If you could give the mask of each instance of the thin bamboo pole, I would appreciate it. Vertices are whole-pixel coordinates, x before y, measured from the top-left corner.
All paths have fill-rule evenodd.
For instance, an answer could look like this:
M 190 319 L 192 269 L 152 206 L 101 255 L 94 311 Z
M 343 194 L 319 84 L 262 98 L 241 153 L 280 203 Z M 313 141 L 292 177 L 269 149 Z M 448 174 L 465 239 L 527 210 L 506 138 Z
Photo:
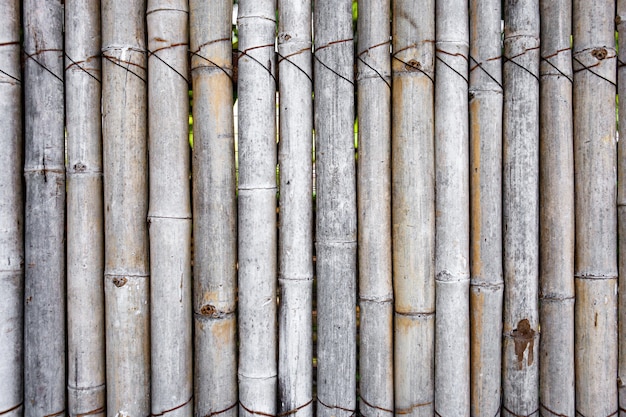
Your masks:
M 312 193 L 312 131 L 313 125 L 311 33 L 311 1 L 280 0 L 278 4 L 279 16 L 278 49 L 279 56 L 280 124 L 279 160 L 280 176 L 279 281 L 280 296 L 279 311 L 279 356 L 278 371 L 279 413 L 288 413 L 297 409 L 296 417 L 309 417 L 313 416 L 312 397 L 312 358 L 313 352 L 312 337 L 313 231 Z
M 541 360 L 539 372 L 541 412 L 571 416 L 575 415 L 574 334 L 574 183 L 572 97 L 572 66 L 570 42 L 571 26 L 571 0 L 557 1 L 541 0 L 541 65 L 540 168 L 540 260 L 539 264 L 541 341 L 539 352 Z
M 469 21 L 467 0 L 438 0 L 436 4 L 436 36 L 435 119 L 436 227 L 435 275 L 436 279 L 435 374 L 435 410 L 440 415 L 469 415 L 470 405 L 470 345 L 469 286 L 470 282 L 469 259 L 469 162 L 468 85 Z
M 514 415 L 530 415 L 538 409 L 538 355 L 539 339 L 538 316 L 538 205 L 539 111 L 539 4 L 536 0 L 514 1 L 510 0 L 504 2 L 504 51 L 505 61 L 503 70 L 504 86 L 503 130 L 503 203 L 504 277 L 505 283 L 503 333 L 503 416 Z
M 188 0 L 148 0 L 147 13 L 148 46 L 150 53 L 148 62 L 149 128 L 149 164 L 150 192 L 148 217 L 150 240 L 150 283 L 151 365 L 152 415 L 184 416 L 191 417 L 193 410 L 192 314 L 191 299 L 191 222 L 189 125 Z
M 617 142 L 618 152 L 617 206 L 618 224 L 618 235 L 619 241 L 618 252 L 619 256 L 618 261 L 619 280 L 618 287 L 622 289 L 618 294 L 618 327 L 618 361 L 618 386 L 620 417 L 626 417 L 626 291 L 622 290 L 626 287 L 626 256 L 622 255 L 626 253 L 626 140 L 621 139 Z M 621 48 L 618 57 L 618 86 L 619 108 L 618 112 L 620 116 L 618 124 L 619 130 L 618 138 L 626 138 L 626 99 L 626 66 L 622 65 L 626 60 L 626 48 Z M 618 32 L 618 39 L 626 39 L 626 0 L 617 0 L 616 24 Z
M 391 8 L 390 1 L 361 0 L 358 6 L 357 87 L 359 126 L 357 191 L 359 296 L 360 328 L 359 337 L 359 411 L 368 417 L 393 415 L 393 302 L 391 236 L 391 68 L 389 36 L 391 31 L 389 15 Z
M 68 344 L 68 404 L 70 416 L 91 415 L 104 415 L 106 407 L 105 378 L 105 332 L 103 275 L 104 271 L 104 253 L 101 114 L 100 1 L 86 3 L 73 0 L 65 2 L 65 75 L 67 150 L 67 302 Z
M 22 171 L 23 144 L 22 137 L 22 106 L 21 99 L 22 87 L 20 69 L 20 9 L 18 0 L 1 0 L 0 5 L 0 124 L 0 148 L 4 150 L 0 154 L 0 251 L 3 255 L 0 259 L 0 292 L 2 300 L 0 304 L 0 353 L 0 380 L 4 383 L 0 389 L 0 414 L 9 417 L 23 416 L 23 379 L 24 267 Z
M 615 4 L 614 0 L 591 2 L 575 0 L 573 4 L 573 59 L 574 81 L 573 95 L 575 183 L 576 224 L 575 275 L 576 302 L 575 307 L 575 333 L 576 413 L 587 416 L 597 415 L 608 416 L 618 411 L 617 391 L 617 255 L 616 170 L 615 104 L 616 58 L 614 23 Z
M 470 88 L 469 92 L 470 174 L 470 216 L 470 264 L 471 282 L 470 286 L 471 394 L 471 416 L 495 416 L 500 409 L 501 393 L 501 348 L 503 296 L 502 243 L 502 121 L 503 101 L 501 59 L 501 0 L 470 0 Z
M 394 357 L 395 413 L 410 416 L 433 416 L 434 410 L 435 264 L 435 200 L 434 129 L 435 1 L 423 1 L 416 5 L 413 1 L 400 0 L 393 3 L 392 116 L 392 153 L 394 160 L 392 171 L 393 268 L 395 302 Z
M 240 55 L 238 61 L 239 138 L 238 143 L 239 166 L 238 221 L 238 282 L 239 366 L 238 370 L 240 407 L 239 412 L 242 417 L 263 413 L 276 414 L 277 380 L 277 317 L 276 291 L 277 283 L 276 170 L 277 163 L 276 146 L 276 99 L 275 58 L 276 0 L 242 0 L 239 4 L 239 43 Z
M 148 198 L 146 133 L 147 123 L 147 62 L 145 38 L 145 0 L 103 0 L 102 5 L 103 80 L 102 85 L 104 189 L 105 213 L 105 284 L 107 416 L 147 416 L 150 412 L 150 372 L 149 273 L 147 220 Z
M 66 385 L 65 272 L 65 151 L 64 120 L 63 43 L 63 0 L 34 1 L 27 0 L 23 2 L 24 44 L 25 150 L 24 174 L 25 178 L 25 266 L 24 351 L 24 411 L 26 416 L 66 415 Z
M 237 252 L 236 223 L 237 219 L 233 123 L 232 82 L 230 78 L 233 74 L 231 32 L 232 0 L 208 1 L 190 0 L 190 41 L 193 84 L 193 128 L 194 136 L 192 168 L 194 259 L 193 267 L 194 281 L 194 300 L 193 304 L 195 337 L 194 382 L 194 416 L 205 416 L 219 413 L 225 417 L 235 417 L 237 413 L 237 382 L 236 309 L 236 264 Z
M 316 254 L 318 341 L 317 384 L 317 417 L 346 417 L 352 415 L 356 407 L 356 291 L 357 241 L 354 133 L 354 70 L 352 16 L 351 0 L 334 1 L 324 0 L 315 3 L 314 18 L 315 52 L 314 79 L 316 156 Z

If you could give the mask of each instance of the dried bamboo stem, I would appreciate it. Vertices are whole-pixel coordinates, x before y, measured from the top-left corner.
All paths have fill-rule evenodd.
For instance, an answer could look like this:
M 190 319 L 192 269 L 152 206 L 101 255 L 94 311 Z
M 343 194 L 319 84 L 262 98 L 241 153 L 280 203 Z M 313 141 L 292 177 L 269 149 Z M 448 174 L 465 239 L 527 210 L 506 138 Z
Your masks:
M 541 343 L 539 347 L 540 359 L 540 390 L 541 406 L 553 413 L 571 416 L 575 415 L 574 334 L 574 179 L 572 101 L 572 65 L 570 44 L 571 24 L 571 1 L 542 1 L 540 3 L 541 11 L 541 65 L 540 172 L 540 260 L 539 264 Z
M 469 176 L 468 81 L 469 24 L 467 0 L 452 1 L 441 0 L 436 2 L 436 39 L 435 130 L 436 209 L 436 251 L 435 255 L 436 291 L 435 366 L 435 410 L 441 415 L 469 415 L 470 405 L 470 345 L 469 286 L 470 282 L 469 259 Z
M 393 416 L 393 302 L 391 236 L 391 65 L 389 50 L 390 23 L 389 14 L 391 5 L 389 1 L 362 0 L 359 4 L 357 62 L 357 87 L 359 126 L 357 192 L 360 331 L 359 336 L 359 408 L 361 413 L 369 417 Z
M 471 279 L 470 289 L 471 343 L 471 416 L 496 415 L 500 409 L 501 393 L 501 352 L 503 285 L 502 254 L 502 121 L 503 101 L 501 59 L 501 0 L 470 0 L 470 89 L 469 93 L 470 141 L 470 179 L 471 201 L 470 247 L 471 257 L 470 263 Z
M 414 2 L 402 0 L 393 4 L 392 113 L 392 153 L 394 160 L 392 178 L 393 264 L 395 305 L 394 356 L 395 412 L 412 417 L 434 415 L 434 347 L 435 279 L 434 275 L 435 229 L 434 111 L 435 1 Z
M 219 413 L 225 417 L 237 416 L 237 399 L 236 292 L 237 281 L 236 276 L 237 242 L 236 225 L 237 220 L 232 95 L 232 60 L 231 25 L 232 1 L 226 0 L 209 2 L 190 0 L 190 41 L 193 84 L 193 111 L 194 123 L 193 172 L 194 300 L 193 304 L 195 336 L 194 382 L 195 416 L 203 416 Z
M 239 48 L 241 52 L 238 62 L 239 142 L 238 228 L 239 232 L 238 259 L 238 272 L 239 366 L 238 370 L 240 403 L 240 417 L 251 416 L 255 413 L 266 413 L 272 415 L 276 413 L 277 381 L 276 285 L 277 281 L 276 172 L 276 111 L 275 56 L 276 0 L 243 0 L 239 5 Z
M 24 44 L 25 61 L 24 66 L 25 128 L 25 265 L 24 354 L 24 412 L 25 416 L 66 415 L 66 373 L 65 362 L 66 344 L 65 321 L 65 178 L 63 48 L 63 2 L 59 0 L 34 1 L 28 0 L 23 2 Z
M 22 129 L 22 109 L 21 96 L 22 90 L 20 60 L 20 9 L 18 0 L 1 0 L 0 5 L 0 124 L 0 148 L 4 151 L 0 152 L 0 251 L 3 255 L 0 259 L 0 353 L 0 381 L 4 381 L 0 393 L 0 414 L 9 417 L 23 416 L 23 379 L 24 271 L 24 255 L 23 226 L 24 222 L 22 180 L 22 160 L 23 152 Z
M 504 53 L 506 60 L 503 70 L 504 88 L 503 133 L 503 177 L 504 275 L 505 283 L 503 333 L 503 415 L 530 415 L 538 409 L 538 348 L 539 344 L 538 309 L 538 237 L 539 106 L 539 3 L 535 0 L 514 1 L 509 0 L 504 3 L 505 26 L 504 31 Z
M 586 416 L 595 415 L 611 415 L 617 411 L 617 274 L 616 143 L 615 136 L 616 58 L 614 24 L 615 2 L 611 0 L 591 2 L 575 0 L 573 4 L 573 57 L 574 83 L 573 95 L 576 226 L 575 273 L 576 300 L 575 307 L 575 333 L 576 412 Z
M 105 332 L 103 275 L 104 271 L 104 244 L 102 164 L 101 95 L 101 73 L 100 0 L 86 3 L 73 0 L 67 0 L 65 4 L 65 50 L 67 157 L 67 309 L 68 337 L 68 403 L 70 416 L 89 414 L 104 415 L 106 410 L 105 375 Z
M 279 16 L 278 51 L 279 55 L 280 123 L 279 162 L 280 174 L 279 283 L 280 294 L 279 315 L 279 360 L 278 367 L 279 413 L 287 413 L 297 409 L 295 417 L 309 417 L 313 416 L 312 395 L 312 362 L 313 348 L 312 344 L 313 224 L 312 199 L 312 132 L 313 124 L 311 34 L 311 0 L 282 0 L 278 2 Z
M 103 0 L 102 5 L 103 81 L 102 86 L 104 189 L 105 213 L 105 284 L 107 416 L 143 417 L 150 413 L 150 374 L 149 271 L 147 221 L 148 198 L 146 133 L 147 123 L 147 62 L 145 36 L 145 0 Z
M 184 416 L 191 417 L 193 410 L 192 318 L 191 295 L 191 208 L 189 175 L 190 169 L 189 129 L 188 60 L 188 0 L 148 0 L 147 15 L 148 45 L 151 54 L 148 61 L 149 78 L 148 87 L 149 100 L 150 198 L 148 219 L 150 227 L 151 325 L 151 367 L 152 415 Z
M 618 360 L 618 386 L 620 417 L 626 417 L 626 395 L 626 291 L 622 290 L 626 287 L 626 256 L 621 255 L 618 259 L 619 282 L 617 287 L 622 289 L 618 294 L 618 327 Z M 618 157 L 617 174 L 617 199 L 618 233 L 619 242 L 618 254 L 626 254 L 626 140 L 619 140 L 617 144 Z M 618 113 L 620 118 L 618 125 L 619 129 L 618 137 L 626 138 L 626 99 L 626 66 L 618 64 L 618 98 L 621 94 Z M 618 32 L 618 39 L 626 39 L 626 0 L 617 0 L 616 24 Z M 618 56 L 619 62 L 626 62 L 626 48 L 621 48 Z

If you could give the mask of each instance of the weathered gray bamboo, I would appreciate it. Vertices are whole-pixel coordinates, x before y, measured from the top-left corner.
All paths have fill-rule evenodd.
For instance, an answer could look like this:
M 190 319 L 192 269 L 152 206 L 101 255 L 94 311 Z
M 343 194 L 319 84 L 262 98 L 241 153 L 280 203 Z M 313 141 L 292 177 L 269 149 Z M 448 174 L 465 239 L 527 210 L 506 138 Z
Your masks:
M 503 416 L 514 415 L 530 415 L 538 410 L 538 354 L 539 340 L 538 317 L 538 239 L 539 101 L 539 2 L 535 0 L 514 1 L 508 0 L 504 2 L 504 51 L 505 61 L 503 70 L 504 90 L 503 129 L 503 205 L 504 277 L 505 285 L 504 300 L 502 381 L 503 391 Z
M 559 1 L 541 0 L 541 53 L 542 59 L 540 67 L 541 82 L 540 151 L 540 257 L 539 282 L 541 341 L 539 352 L 541 360 L 539 372 L 541 414 L 548 412 L 553 414 L 575 416 L 574 333 L 574 178 L 573 151 L 572 90 L 572 66 L 570 42 L 571 26 L 571 0 Z
M 575 0 L 573 4 L 573 58 L 574 80 L 573 97 L 576 225 L 575 274 L 576 301 L 575 306 L 575 333 L 576 411 L 582 415 L 611 415 L 618 410 L 617 389 L 617 259 L 616 168 L 615 105 L 616 58 L 614 24 L 615 0 L 591 2 Z
M 104 270 L 104 245 L 102 161 L 101 100 L 101 71 L 100 0 L 86 3 L 74 0 L 67 0 L 65 4 L 65 89 L 67 145 L 67 289 L 68 363 L 68 412 L 70 416 L 91 415 L 104 415 L 106 410 L 105 373 L 105 342 L 103 274 Z
M 346 417 L 352 415 L 356 407 L 356 293 L 357 241 L 355 161 L 354 142 L 354 70 L 352 16 L 352 2 L 348 0 L 334 1 L 322 0 L 315 3 L 314 19 L 315 49 L 314 77 L 316 154 L 316 253 L 318 346 L 317 379 L 317 417 Z
M 626 379 L 626 293 L 623 289 L 626 288 L 626 256 L 619 256 L 618 264 L 619 278 L 618 288 L 622 289 L 618 301 L 618 326 L 618 386 L 620 417 L 626 417 Z M 617 195 L 618 235 L 619 239 L 618 254 L 626 254 L 626 140 L 619 140 L 617 144 L 618 149 L 617 182 L 618 186 Z M 622 115 L 618 124 L 619 130 L 619 137 L 626 138 L 626 100 L 622 99 L 626 96 L 626 67 L 622 63 L 626 62 L 626 48 L 622 48 L 618 56 L 618 98 L 621 92 L 622 100 L 619 101 L 619 109 L 618 114 Z M 617 0 L 616 23 L 619 38 L 626 39 L 626 0 Z
M 470 415 L 470 344 L 469 287 L 470 281 L 469 258 L 469 159 L 468 86 L 469 21 L 467 0 L 437 0 L 436 5 L 435 143 L 436 201 L 436 241 L 435 264 L 436 293 L 435 360 L 435 411 L 441 415 Z
M 313 416 L 312 392 L 313 372 L 312 363 L 312 316 L 313 250 L 312 175 L 312 133 L 313 125 L 311 33 L 311 0 L 280 0 L 278 4 L 279 16 L 278 43 L 279 89 L 281 93 L 279 102 L 281 135 L 279 143 L 280 191 L 280 216 L 278 265 L 279 271 L 279 357 L 278 370 L 279 414 L 287 413 L 299 410 L 293 414 L 298 417 L 309 417 Z
M 148 198 L 146 130 L 147 126 L 147 62 L 145 36 L 145 0 L 102 0 L 103 79 L 102 83 L 103 143 L 105 222 L 105 283 L 107 416 L 145 416 L 150 414 L 150 375 L 149 270 L 147 220 Z
M 435 239 L 434 103 L 435 17 L 435 1 L 423 1 L 416 4 L 412 1 L 400 0 L 393 3 L 392 31 L 393 35 L 392 82 L 392 153 L 394 160 L 392 176 L 393 265 L 395 304 L 394 356 L 395 406 L 396 413 L 411 416 L 432 416 L 434 412 L 434 360 L 435 282 L 434 271 Z
M 23 4 L 24 87 L 25 133 L 24 143 L 25 211 L 24 235 L 25 257 L 24 358 L 24 415 L 28 417 L 47 415 L 66 415 L 66 370 L 65 366 L 66 342 L 65 313 L 65 166 L 63 52 L 63 0 L 34 1 L 26 0 Z
M 147 0 L 147 22 L 149 57 L 148 62 L 149 132 L 149 170 L 150 188 L 148 217 L 150 241 L 150 264 L 151 381 L 152 415 L 185 416 L 190 417 L 193 413 L 193 383 L 191 281 L 191 206 L 189 172 L 190 172 L 188 67 L 188 0 Z
M 503 286 L 502 255 L 502 203 L 501 199 L 502 159 L 502 107 L 503 101 L 501 59 L 501 0 L 470 0 L 470 89 L 469 93 L 470 141 L 470 217 L 470 266 L 471 282 L 470 286 L 471 394 L 471 416 L 495 416 L 500 409 L 501 393 L 501 351 Z
M 193 304 L 195 333 L 194 386 L 195 416 L 204 416 L 220 412 L 225 417 L 237 416 L 237 398 L 236 296 L 237 220 L 232 99 L 232 59 L 231 26 L 232 1 L 226 0 L 209 2 L 190 0 L 190 41 L 193 84 L 193 125 L 194 139 L 192 168 L 194 259 L 194 300 Z
M 22 136 L 22 115 L 21 94 L 22 90 L 20 60 L 20 8 L 18 0 L 0 0 L 0 113 L 0 148 L 4 151 L 0 152 L 0 251 L 3 255 L 0 259 L 0 291 L 2 301 L 0 303 L 0 353 L 0 381 L 4 381 L 0 389 L 0 414 L 9 417 L 23 416 L 23 330 L 24 308 L 23 299 L 24 272 L 22 166 L 23 145 Z
M 238 91 L 239 116 L 238 125 L 239 182 L 238 187 L 238 267 L 239 383 L 240 417 L 251 416 L 259 413 L 276 414 L 277 380 L 277 317 L 276 290 L 277 284 L 276 169 L 277 163 L 276 140 L 276 97 L 275 62 L 276 0 L 242 0 L 239 4 L 238 24 L 239 28 Z
M 358 6 L 357 88 L 359 125 L 357 191 L 360 332 L 359 337 L 359 409 L 362 414 L 369 417 L 393 415 L 393 301 L 391 235 L 391 68 L 389 35 L 391 31 L 389 13 L 391 6 L 389 0 L 362 0 Z

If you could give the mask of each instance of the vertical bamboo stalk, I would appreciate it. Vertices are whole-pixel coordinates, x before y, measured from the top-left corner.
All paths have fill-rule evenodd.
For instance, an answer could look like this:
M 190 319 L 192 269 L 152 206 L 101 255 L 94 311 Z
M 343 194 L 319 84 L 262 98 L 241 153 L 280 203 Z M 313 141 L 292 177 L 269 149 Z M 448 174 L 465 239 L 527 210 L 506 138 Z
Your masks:
M 540 383 L 541 413 L 575 416 L 574 333 L 574 185 L 572 98 L 572 66 L 570 42 L 571 26 L 571 0 L 555 1 L 541 0 L 540 4 L 541 18 L 541 67 L 540 170 L 540 259 L 539 266 L 541 343 L 539 347 L 540 365 Z
M 105 373 L 104 290 L 103 286 L 104 256 L 101 106 L 101 73 L 100 0 L 86 3 L 73 0 L 65 2 L 65 49 L 67 157 L 67 273 L 68 379 L 67 383 L 69 416 L 90 415 L 105 415 Z
M 616 174 L 615 105 L 616 58 L 614 24 L 615 0 L 588 2 L 576 0 L 573 4 L 574 139 L 576 228 L 575 271 L 576 302 L 575 307 L 575 333 L 576 412 L 586 416 L 595 415 L 611 415 L 617 412 L 617 252 Z
M 619 279 L 618 288 L 623 289 L 619 292 L 618 341 L 618 386 L 620 417 L 626 417 L 626 379 L 626 291 L 622 290 L 626 287 L 626 256 L 622 256 L 626 251 L 626 140 L 619 140 L 617 144 L 618 150 L 617 208 L 618 222 L 618 235 L 619 239 L 618 254 L 622 254 L 619 258 L 618 263 Z M 622 48 L 619 52 L 618 59 L 618 97 L 622 96 L 619 102 L 619 111 L 620 119 L 618 124 L 619 130 L 618 137 L 626 138 L 626 99 L 626 66 L 622 64 L 626 61 L 626 48 Z M 618 33 L 618 39 L 626 39 L 626 0 L 617 0 L 617 11 L 616 22 Z
M 470 381 L 469 286 L 470 282 L 469 259 L 469 186 L 468 75 L 469 21 L 467 0 L 452 1 L 440 0 L 436 2 L 436 40 L 435 127 L 436 217 L 436 250 L 435 255 L 436 299 L 435 356 L 435 410 L 441 415 L 468 415 L 470 408 Z
M 103 79 L 102 101 L 105 220 L 105 288 L 107 415 L 132 417 L 145 416 L 150 413 L 150 371 L 149 276 L 147 221 L 148 198 L 146 132 L 147 124 L 147 80 L 145 32 L 145 0 L 103 0 L 102 5 Z
M 362 414 L 368 416 L 389 416 L 393 414 L 393 301 L 391 239 L 391 65 L 389 50 L 390 22 L 389 15 L 391 8 L 390 1 L 363 0 L 359 2 L 357 64 L 357 87 L 359 126 L 359 150 L 357 183 L 358 243 L 360 331 L 359 336 L 359 409 Z
M 259 413 L 276 414 L 277 365 L 276 300 L 277 266 L 276 185 L 276 111 L 275 56 L 276 0 L 242 0 L 239 4 L 239 44 L 240 54 L 238 62 L 239 135 L 238 236 L 238 269 L 239 361 L 238 376 L 239 380 L 240 416 L 244 417 Z
M 25 260 L 24 359 L 24 406 L 25 416 L 66 415 L 66 380 L 65 355 L 66 351 L 65 306 L 65 164 L 63 50 L 63 2 L 59 0 L 34 1 L 23 1 L 24 43 L 25 149 L 24 175 L 25 179 Z
M 503 415 L 530 415 L 538 410 L 538 354 L 539 340 L 538 317 L 538 214 L 539 128 L 539 5 L 537 0 L 509 1 L 504 2 L 505 25 L 504 30 L 504 49 L 505 61 L 503 70 L 504 89 L 503 128 L 503 201 L 504 279 L 505 283 L 503 333 Z
M 278 4 L 279 16 L 278 49 L 279 56 L 280 124 L 279 158 L 280 174 L 280 209 L 279 252 L 278 256 L 280 300 L 279 309 L 279 360 L 278 367 L 279 413 L 289 413 L 297 409 L 296 417 L 311 417 L 313 413 L 312 400 L 312 306 L 313 262 L 312 161 L 312 130 L 313 126 L 311 34 L 311 0 L 280 0 Z
M 396 413 L 411 416 L 432 416 L 434 412 L 434 364 L 435 278 L 434 274 L 435 234 L 434 106 L 435 1 L 423 1 L 416 5 L 413 1 L 400 0 L 393 3 L 393 29 L 392 153 L 394 160 L 392 179 L 393 262 L 395 306 L 394 367 Z
M 237 357 L 236 334 L 236 262 L 237 254 L 236 223 L 237 219 L 233 123 L 232 82 L 230 78 L 233 74 L 231 34 L 232 0 L 208 1 L 190 0 L 190 39 L 193 94 L 194 139 L 192 169 L 194 260 L 194 318 L 195 340 L 194 378 L 195 416 L 205 416 L 220 413 L 225 417 L 237 416 Z
M 188 31 L 188 0 L 147 0 L 147 21 L 149 57 L 148 66 L 150 190 L 148 219 L 150 240 L 150 284 L 151 362 L 152 415 L 192 416 L 193 410 L 191 271 L 191 209 L 189 176 L 190 168 L 189 130 Z
M 471 282 L 470 286 L 471 394 L 471 416 L 494 416 L 500 411 L 501 391 L 501 349 L 503 293 L 504 289 L 502 263 L 502 121 L 503 103 L 501 57 L 501 0 L 470 0 L 470 79 L 469 104 L 471 221 L 470 226 L 470 266 Z
M 0 393 L 0 414 L 9 417 L 23 416 L 23 372 L 24 268 L 23 224 L 22 167 L 23 146 L 22 137 L 22 108 L 21 97 L 22 87 L 20 69 L 20 9 L 18 0 L 1 0 L 0 5 L 0 124 L 0 148 L 4 150 L 0 154 L 0 251 L 3 255 L 0 259 L 0 292 L 2 300 L 0 304 L 0 353 L 0 381 L 4 381 Z
M 354 135 L 354 60 L 353 53 L 352 4 L 351 0 L 333 1 L 324 0 L 316 2 L 314 17 L 315 51 L 314 77 L 316 154 L 316 257 L 318 330 L 317 417 L 346 417 L 352 415 L 356 407 L 356 254 L 357 241 Z

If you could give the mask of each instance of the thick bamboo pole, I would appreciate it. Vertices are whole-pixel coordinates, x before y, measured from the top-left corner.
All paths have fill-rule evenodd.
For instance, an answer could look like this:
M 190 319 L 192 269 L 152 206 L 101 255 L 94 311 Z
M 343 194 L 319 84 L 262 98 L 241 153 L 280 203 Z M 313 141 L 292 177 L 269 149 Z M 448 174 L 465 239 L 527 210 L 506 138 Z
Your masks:
M 104 415 L 106 406 L 105 379 L 105 332 L 103 275 L 104 271 L 104 245 L 102 161 L 101 100 L 101 73 L 100 0 L 86 3 L 74 0 L 67 0 L 65 4 L 65 74 L 67 150 L 67 291 L 68 355 L 68 404 L 70 416 L 91 415 Z
M 0 251 L 3 255 L 0 259 L 0 327 L 0 371 L 0 381 L 4 381 L 0 389 L 0 414 L 9 417 L 23 416 L 23 373 L 24 267 L 23 227 L 22 162 L 23 151 L 22 130 L 22 111 L 21 96 L 22 90 L 20 60 L 20 9 L 18 0 L 1 0 L 0 5 L 0 127 L 0 146 L 3 150 L 0 154 Z
M 539 264 L 541 343 L 539 347 L 540 365 L 539 375 L 541 407 L 541 413 L 548 413 L 575 416 L 574 343 L 574 197 L 573 131 L 572 110 L 572 66 L 570 42 L 571 26 L 571 0 L 557 1 L 541 0 L 541 73 L 540 160 L 540 260 Z
M 147 122 L 147 62 L 145 38 L 145 0 L 103 0 L 102 5 L 103 81 L 102 85 L 104 190 L 105 212 L 105 284 L 107 416 L 143 417 L 150 413 L 150 375 L 149 272 L 147 224 L 148 195 L 146 134 Z
M 277 161 L 276 148 L 276 99 L 275 58 L 276 0 L 242 0 L 239 4 L 239 44 L 240 54 L 238 62 L 239 135 L 238 148 L 239 161 L 238 208 L 238 288 L 239 362 L 238 375 L 239 381 L 240 417 L 252 416 L 256 413 L 266 413 L 272 415 L 276 413 L 277 381 L 277 317 L 276 291 L 277 283 L 276 170 Z
M 24 410 L 26 416 L 66 415 L 66 379 L 65 356 L 66 352 L 65 311 L 65 166 L 63 54 L 63 0 L 34 1 L 25 0 L 23 4 L 24 42 L 25 152 L 24 172 L 25 180 L 25 292 L 24 325 Z
M 389 37 L 391 29 L 389 15 L 391 8 L 390 1 L 361 0 L 358 7 L 357 86 L 359 125 L 357 192 L 359 291 L 360 327 L 359 340 L 359 411 L 368 417 L 393 415 L 393 302 L 391 236 L 391 66 Z
M 576 302 L 575 307 L 575 333 L 576 413 L 587 416 L 607 416 L 617 412 L 617 277 L 616 144 L 615 136 L 616 58 L 614 24 L 615 4 L 614 0 L 591 2 L 575 0 L 573 4 L 573 56 L 574 84 L 573 95 L 575 183 L 576 226 L 575 273 Z
M 356 288 L 357 241 L 354 133 L 354 72 L 352 10 L 350 0 L 333 1 L 323 0 L 315 3 L 314 24 L 315 43 L 314 88 L 315 95 L 316 175 L 316 253 L 318 340 L 317 394 L 318 400 L 317 417 L 346 417 L 352 415 L 356 405 Z
M 208 1 L 190 0 L 190 39 L 193 92 L 194 141 L 192 166 L 193 174 L 194 298 L 193 304 L 195 337 L 194 382 L 195 416 L 205 416 L 219 413 L 225 417 L 237 416 L 237 400 L 236 291 L 236 265 L 237 249 L 236 226 L 237 221 L 232 96 L 232 59 L 231 26 L 232 0 Z
M 470 264 L 471 282 L 470 286 L 471 394 L 471 416 L 495 416 L 500 408 L 501 394 L 501 351 L 503 286 L 502 255 L 502 169 L 502 109 L 503 101 L 501 59 L 501 0 L 470 0 L 470 78 L 469 105 L 471 218 L 470 227 Z
M 148 67 L 149 123 L 149 164 L 150 192 L 148 217 L 150 241 L 150 283 L 151 363 L 151 413 L 156 416 L 166 414 L 170 416 L 191 417 L 193 410 L 192 319 L 191 294 L 191 207 L 189 174 L 190 168 L 189 128 L 188 0 L 147 0 L 147 23 L 149 56 Z
M 618 360 L 618 386 L 620 417 L 626 417 L 626 291 L 622 290 L 626 287 L 626 256 L 622 256 L 626 251 L 626 140 L 619 140 L 617 144 L 618 150 L 617 209 L 619 242 L 618 253 L 622 254 L 618 261 L 619 281 L 618 288 L 622 289 L 618 294 L 619 307 L 618 330 Z M 623 97 L 619 102 L 619 113 L 621 116 L 618 124 L 619 130 L 619 137 L 626 138 L 626 99 L 626 66 L 622 64 L 626 61 L 626 48 L 622 48 L 619 52 L 618 60 L 618 96 Z M 616 22 L 618 33 L 618 39 L 626 39 L 626 0 L 617 0 L 617 11 Z
M 435 1 L 416 2 L 401 0 L 393 3 L 393 28 L 392 153 L 394 160 L 392 171 L 393 266 L 394 278 L 395 312 L 394 356 L 395 413 L 410 416 L 432 416 L 434 412 L 434 348 L 435 292 L 434 262 L 435 248 L 435 193 L 434 144 L 434 119 Z
M 280 0 L 278 4 L 279 16 L 278 49 L 279 56 L 280 124 L 279 160 L 280 179 L 279 278 L 280 299 L 279 310 L 279 361 L 278 365 L 279 413 L 289 413 L 297 409 L 295 417 L 309 417 L 313 416 L 312 397 L 312 358 L 313 352 L 312 339 L 313 229 L 312 194 L 312 132 L 313 124 L 311 34 L 311 0 Z
M 503 416 L 514 415 L 530 415 L 538 410 L 538 354 L 539 340 L 538 317 L 538 239 L 539 103 L 539 3 L 535 0 L 514 1 L 508 0 L 504 2 L 504 49 L 505 61 L 503 70 L 504 88 L 503 131 L 503 208 L 504 274 L 505 286 L 504 299 L 502 384 L 503 388 Z
M 435 113 L 436 227 L 435 275 L 436 279 L 435 374 L 435 410 L 441 415 L 470 415 L 470 344 L 469 287 L 470 281 L 469 258 L 469 160 L 468 85 L 469 21 L 467 0 L 437 0 L 436 5 L 436 54 Z

